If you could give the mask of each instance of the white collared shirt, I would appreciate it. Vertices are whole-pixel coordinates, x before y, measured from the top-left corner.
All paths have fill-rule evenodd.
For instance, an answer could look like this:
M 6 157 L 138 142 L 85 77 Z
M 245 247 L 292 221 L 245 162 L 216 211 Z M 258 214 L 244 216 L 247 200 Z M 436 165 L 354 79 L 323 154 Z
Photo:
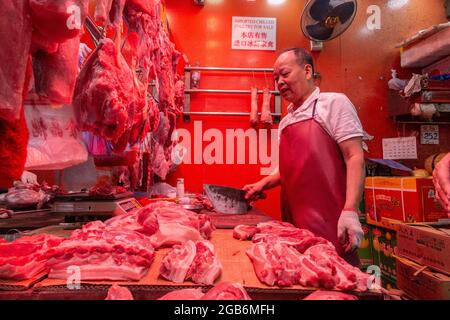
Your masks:
M 318 97 L 315 114 L 314 118 L 337 143 L 339 143 L 354 137 L 364 137 L 364 132 L 362 126 L 354 106 L 345 94 L 340 93 L 328 92 L 321 93 L 318 86 L 300 107 L 295 110 L 293 104 L 289 105 L 287 115 L 281 121 L 279 127 L 279 137 L 283 129 L 294 123 L 310 119 L 312 116 L 314 102 Z

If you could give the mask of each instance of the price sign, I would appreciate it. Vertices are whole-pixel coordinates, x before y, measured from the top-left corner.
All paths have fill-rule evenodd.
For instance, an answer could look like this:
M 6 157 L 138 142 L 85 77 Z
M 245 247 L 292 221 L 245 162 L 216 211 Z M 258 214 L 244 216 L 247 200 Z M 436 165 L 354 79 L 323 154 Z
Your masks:
M 439 126 L 437 125 L 421 125 L 421 144 L 439 144 Z

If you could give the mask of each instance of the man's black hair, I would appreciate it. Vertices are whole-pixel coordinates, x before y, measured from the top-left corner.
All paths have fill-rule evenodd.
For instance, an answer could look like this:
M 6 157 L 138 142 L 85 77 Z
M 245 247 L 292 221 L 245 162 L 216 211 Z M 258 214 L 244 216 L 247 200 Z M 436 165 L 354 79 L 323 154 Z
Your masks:
M 314 62 L 312 56 L 309 51 L 303 48 L 294 47 L 292 48 L 288 48 L 282 51 L 281 53 L 290 52 L 288 51 L 293 51 L 296 57 L 296 60 L 299 65 L 303 66 L 306 64 L 308 64 L 312 66 L 312 72 L 314 75 Z

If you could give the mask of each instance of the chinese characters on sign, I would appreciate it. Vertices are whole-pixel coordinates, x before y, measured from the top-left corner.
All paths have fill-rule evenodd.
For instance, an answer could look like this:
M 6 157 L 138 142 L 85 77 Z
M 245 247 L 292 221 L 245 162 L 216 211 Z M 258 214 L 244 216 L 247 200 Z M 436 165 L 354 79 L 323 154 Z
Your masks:
M 263 50 L 276 51 L 276 18 L 254 17 L 232 17 L 232 49 L 253 50 Z

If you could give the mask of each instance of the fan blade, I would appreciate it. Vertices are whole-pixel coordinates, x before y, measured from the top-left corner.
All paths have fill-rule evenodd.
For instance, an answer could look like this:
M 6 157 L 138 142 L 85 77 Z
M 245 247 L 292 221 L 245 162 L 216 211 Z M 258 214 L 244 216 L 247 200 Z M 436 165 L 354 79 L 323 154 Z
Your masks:
M 312 5 L 309 11 L 310 16 L 315 20 L 317 21 L 321 21 L 325 19 L 332 8 L 329 3 L 330 3 L 330 0 L 316 0 Z
M 316 40 L 324 41 L 329 39 L 332 34 L 334 29 L 335 28 L 329 28 L 325 26 L 321 23 L 318 23 L 314 25 L 310 25 L 306 26 L 306 29 L 309 35 Z
M 340 22 L 343 24 L 349 19 L 351 18 L 355 10 L 355 4 L 352 2 L 348 2 L 339 5 L 332 9 L 329 15 L 330 16 L 335 16 L 339 17 Z

